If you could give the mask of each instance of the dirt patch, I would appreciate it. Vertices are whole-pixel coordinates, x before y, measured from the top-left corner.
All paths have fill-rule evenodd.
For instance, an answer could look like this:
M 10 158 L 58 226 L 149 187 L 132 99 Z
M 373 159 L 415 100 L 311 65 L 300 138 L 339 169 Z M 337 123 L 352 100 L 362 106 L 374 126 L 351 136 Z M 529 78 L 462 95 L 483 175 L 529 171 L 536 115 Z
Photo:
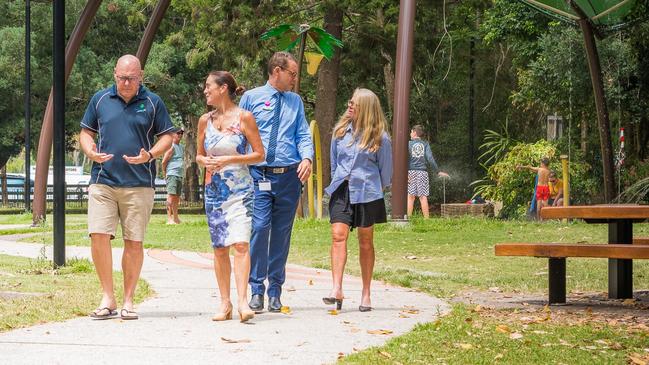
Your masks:
M 491 288 L 487 291 L 462 291 L 450 300 L 453 302 L 469 304 L 474 312 L 478 312 L 483 316 L 501 319 L 505 318 L 509 321 L 520 322 L 524 324 L 543 323 L 567 325 L 591 324 L 597 326 L 603 325 L 622 326 L 628 330 L 649 333 L 649 291 L 635 291 L 633 299 L 620 300 L 607 298 L 607 292 L 571 292 L 567 297 L 567 305 L 548 305 L 546 293 L 531 294 L 527 293 L 508 293 L 502 292 L 497 288 Z

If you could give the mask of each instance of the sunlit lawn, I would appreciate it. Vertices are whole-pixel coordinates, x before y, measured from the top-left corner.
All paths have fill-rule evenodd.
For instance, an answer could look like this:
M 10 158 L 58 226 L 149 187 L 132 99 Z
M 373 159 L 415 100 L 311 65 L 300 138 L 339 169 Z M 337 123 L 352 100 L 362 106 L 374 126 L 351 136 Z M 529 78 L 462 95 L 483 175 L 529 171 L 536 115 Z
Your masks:
M 498 242 L 606 242 L 608 226 L 599 224 L 548 222 L 505 221 L 489 219 L 468 218 L 416 220 L 409 226 L 402 228 L 386 224 L 377 226 L 375 236 L 376 256 L 375 277 L 404 286 L 418 288 L 435 295 L 447 297 L 461 289 L 499 287 L 504 290 L 519 290 L 525 292 L 545 292 L 547 287 L 547 260 L 521 257 L 494 257 L 493 245 Z M 165 216 L 154 215 L 148 228 L 145 243 L 145 247 L 207 252 L 211 250 L 207 225 L 202 215 L 181 216 L 183 223 L 179 225 L 165 225 Z M 330 239 L 329 224 L 323 220 L 299 220 L 295 222 L 289 262 L 320 268 L 330 268 L 329 255 Z M 607 259 L 568 259 L 568 290 L 607 290 Z M 71 245 L 89 245 L 85 215 L 69 215 L 66 219 L 66 244 Z M 649 261 L 637 260 L 634 264 L 634 284 L 636 288 L 648 287 Z M 353 231 L 349 245 L 348 269 L 350 273 L 359 274 L 357 240 Z M 23 240 L 25 241 L 51 243 L 52 235 L 49 231 Z M 649 224 L 635 224 L 635 235 L 649 236 Z M 113 244 L 121 246 L 121 235 L 119 231 Z M 5 218 L 0 215 L 0 224 L 5 224 Z M 12 233 L 30 231 L 26 230 L 11 230 Z M 12 222 L 21 222 L 13 217 Z
M 87 316 L 97 305 L 101 298 L 101 293 L 98 280 L 92 264 L 89 260 L 71 260 L 62 268 L 54 270 L 50 261 L 43 259 L 32 259 L 12 256 L 0 255 L 0 332 L 41 323 L 64 320 L 79 316 Z M 135 301 L 140 302 L 153 293 L 145 281 L 139 281 Z M 115 272 L 114 277 L 115 283 L 119 283 L 123 280 L 121 273 Z M 118 302 L 121 302 L 121 292 L 117 292 Z
M 434 295 L 448 298 L 464 290 L 485 290 L 493 286 L 507 292 L 530 292 L 544 296 L 547 292 L 547 260 L 521 257 L 494 257 L 493 245 L 498 242 L 606 242 L 607 226 L 582 223 L 508 221 L 469 218 L 417 220 L 402 228 L 390 225 L 377 226 L 375 237 L 376 256 L 375 277 L 402 286 L 416 288 Z M 511 340 L 508 335 L 495 331 L 499 320 L 472 313 L 463 305 L 456 305 L 451 313 L 435 323 L 419 326 L 409 334 L 396 338 L 383 347 L 369 350 L 344 358 L 343 363 L 491 363 L 495 361 L 505 363 L 624 363 L 629 353 L 645 351 L 649 346 L 649 334 L 628 334 L 616 327 L 585 324 L 567 327 L 551 323 L 536 324 L 527 329 L 523 340 Z M 210 252 L 209 234 L 203 215 L 182 215 L 183 225 L 167 226 L 163 215 L 155 215 L 149 226 L 145 243 L 146 247 Z M 328 269 L 330 240 L 329 224 L 325 221 L 299 220 L 295 223 L 289 262 Z M 605 291 L 607 287 L 607 259 L 568 259 L 567 291 Z M 70 245 L 89 245 L 84 215 L 71 215 L 66 218 L 66 242 Z M 634 286 L 637 290 L 649 288 L 649 261 L 637 259 L 634 263 Z M 349 246 L 348 271 L 352 274 L 359 274 L 357 242 L 353 233 Z M 0 224 L 29 222 L 30 216 L 0 217 Z M 649 236 L 649 224 L 635 224 L 635 236 Z M 614 341 L 621 347 L 605 349 L 592 341 Z M 51 243 L 51 231 L 37 236 L 37 241 Z M 114 245 L 121 245 L 119 233 Z M 12 234 L 30 230 L 13 230 Z M 508 311 L 501 313 L 506 319 Z M 562 341 L 572 346 L 560 345 Z M 34 241 L 34 237 L 25 240 Z

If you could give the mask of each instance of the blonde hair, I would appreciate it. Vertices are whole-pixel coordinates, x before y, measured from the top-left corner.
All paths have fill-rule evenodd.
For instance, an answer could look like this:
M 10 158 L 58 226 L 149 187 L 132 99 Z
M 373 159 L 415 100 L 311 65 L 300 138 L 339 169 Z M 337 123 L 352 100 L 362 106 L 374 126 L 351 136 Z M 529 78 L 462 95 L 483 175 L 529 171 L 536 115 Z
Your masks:
M 388 130 L 387 123 L 378 98 L 375 93 L 368 89 L 361 88 L 357 88 L 354 92 L 350 101 L 354 103 L 356 114 L 356 120 L 352 120 L 345 110 L 343 114 L 335 126 L 332 134 L 337 138 L 343 138 L 350 123 L 353 125 L 353 134 L 354 140 L 359 140 L 359 148 L 368 150 L 375 153 L 381 145 L 382 136 Z

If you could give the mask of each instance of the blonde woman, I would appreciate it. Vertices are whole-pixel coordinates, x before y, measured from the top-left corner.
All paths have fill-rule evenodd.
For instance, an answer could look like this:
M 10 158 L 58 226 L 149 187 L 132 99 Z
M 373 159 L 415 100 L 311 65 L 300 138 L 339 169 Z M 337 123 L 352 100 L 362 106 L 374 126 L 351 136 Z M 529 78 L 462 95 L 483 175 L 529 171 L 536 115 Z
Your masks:
M 238 86 L 231 74 L 225 71 L 216 71 L 209 74 L 206 80 L 204 92 L 207 105 L 214 107 L 213 111 L 205 114 L 199 119 L 197 145 L 197 163 L 206 168 L 208 178 L 205 187 L 205 207 L 210 234 L 214 251 L 214 268 L 221 299 L 220 311 L 212 318 L 215 322 L 232 319 L 233 307 L 230 298 L 230 284 L 231 270 L 229 253 L 230 247 L 234 247 L 234 273 L 238 299 L 238 311 L 242 323 L 254 317 L 254 313 L 247 304 L 247 283 L 250 270 L 250 260 L 249 245 L 251 234 L 254 188 L 248 165 L 264 160 L 264 150 L 255 120 L 251 113 L 239 108 L 233 100 L 244 91 Z M 252 151 L 247 152 L 250 146 Z
M 370 288 L 375 258 L 373 239 L 373 225 L 387 222 L 383 191 L 391 184 L 392 168 L 391 144 L 387 130 L 387 123 L 377 96 L 369 89 L 357 88 L 349 101 L 347 109 L 334 128 L 332 135 L 331 150 L 331 183 L 325 190 L 330 197 L 329 209 L 332 237 L 331 258 L 333 287 L 329 296 L 322 299 L 325 304 L 336 304 L 336 309 L 341 309 L 343 300 L 342 280 L 347 257 L 347 239 L 350 231 L 356 228 L 358 233 L 361 273 L 363 286 L 359 311 L 366 312 L 372 309 Z

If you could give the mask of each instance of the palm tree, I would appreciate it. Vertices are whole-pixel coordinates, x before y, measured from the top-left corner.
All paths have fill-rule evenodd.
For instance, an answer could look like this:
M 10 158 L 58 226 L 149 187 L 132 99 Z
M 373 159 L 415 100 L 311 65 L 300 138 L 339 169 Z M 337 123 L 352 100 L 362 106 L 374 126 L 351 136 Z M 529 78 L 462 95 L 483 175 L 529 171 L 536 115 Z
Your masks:
M 307 42 L 317 51 L 316 55 L 321 55 L 329 61 L 334 55 L 334 47 L 343 48 L 343 42 L 323 29 L 318 27 L 314 27 L 307 24 L 283 24 L 269 30 L 260 36 L 260 40 L 267 40 L 276 37 L 279 50 L 289 51 L 296 47 L 299 43 L 298 62 L 298 72 L 294 92 L 299 93 L 302 66 Z

